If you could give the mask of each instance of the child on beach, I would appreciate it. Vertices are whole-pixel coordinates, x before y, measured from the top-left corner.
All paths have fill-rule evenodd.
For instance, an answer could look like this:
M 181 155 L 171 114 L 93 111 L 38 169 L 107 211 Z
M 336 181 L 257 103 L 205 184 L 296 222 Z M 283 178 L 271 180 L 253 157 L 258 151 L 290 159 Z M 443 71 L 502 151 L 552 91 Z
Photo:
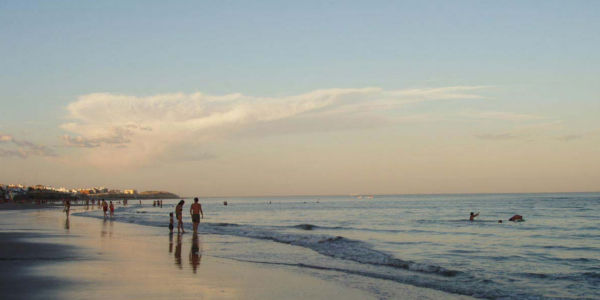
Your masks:
M 110 217 L 112 218 L 114 215 L 114 206 L 112 201 L 110 201 L 110 207 L 109 205 L 110 209 Z
M 170 233 L 173 233 L 174 224 L 173 213 L 171 213 L 173 212 L 169 213 L 170 219 L 169 223 L 169 227 Z

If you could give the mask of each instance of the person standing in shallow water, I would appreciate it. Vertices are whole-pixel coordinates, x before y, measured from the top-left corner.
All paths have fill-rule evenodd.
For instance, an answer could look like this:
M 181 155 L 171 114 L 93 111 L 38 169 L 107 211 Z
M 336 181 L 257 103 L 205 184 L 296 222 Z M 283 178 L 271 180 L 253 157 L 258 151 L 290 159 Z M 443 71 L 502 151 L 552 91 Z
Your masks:
M 178 222 L 178 226 L 177 228 L 178 232 L 185 233 L 183 225 L 182 216 L 183 204 L 184 206 L 185 201 L 183 200 L 181 200 L 177 205 L 175 210 L 176 216 Z
M 105 219 L 107 216 L 108 206 L 107 202 L 103 199 L 102 201 L 102 205 L 104 216 Z
M 110 201 L 109 210 L 110 208 L 110 217 L 112 218 L 114 215 L 114 206 L 112 201 Z
M 193 225 L 193 229 L 194 233 L 197 233 L 197 229 L 200 222 L 201 215 L 203 219 L 203 213 L 201 205 L 198 201 L 200 200 L 196 197 L 194 198 L 194 202 L 191 206 L 190 209 L 190 213 L 192 217 Z

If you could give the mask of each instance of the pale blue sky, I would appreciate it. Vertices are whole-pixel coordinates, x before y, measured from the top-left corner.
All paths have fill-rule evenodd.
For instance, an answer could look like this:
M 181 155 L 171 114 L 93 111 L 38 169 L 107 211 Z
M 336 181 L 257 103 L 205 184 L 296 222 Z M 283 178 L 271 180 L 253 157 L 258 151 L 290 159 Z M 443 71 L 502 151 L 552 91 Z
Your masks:
M 599 129 L 597 118 L 600 108 L 600 1 L 210 1 L 0 1 L 0 133 L 24 136 L 28 139 L 54 147 L 60 155 L 80 150 L 66 149 L 60 138 L 65 132 L 61 127 L 68 115 L 66 107 L 80 96 L 99 92 L 142 97 L 175 92 L 190 93 L 199 92 L 215 95 L 238 93 L 251 96 L 286 96 L 303 94 L 317 89 L 379 87 L 386 90 L 459 86 L 489 86 L 477 94 L 486 96 L 487 101 L 429 103 L 400 110 L 404 113 L 423 114 L 474 111 L 498 111 L 542 116 L 548 122 L 559 121 L 566 125 L 555 135 L 584 135 Z M 481 128 L 504 133 L 513 127 L 480 124 Z

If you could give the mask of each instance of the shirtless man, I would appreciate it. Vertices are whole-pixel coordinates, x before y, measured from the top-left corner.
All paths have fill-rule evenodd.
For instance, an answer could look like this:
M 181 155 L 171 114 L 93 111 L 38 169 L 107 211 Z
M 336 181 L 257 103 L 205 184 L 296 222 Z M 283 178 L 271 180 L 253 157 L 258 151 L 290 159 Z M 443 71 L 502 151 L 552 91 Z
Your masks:
M 190 209 L 190 213 L 192 217 L 194 233 L 197 233 L 197 229 L 200 222 L 200 217 L 204 218 L 203 217 L 203 213 L 201 205 L 201 204 L 197 202 L 199 201 L 197 197 L 194 198 L 194 202 L 191 206 Z
M 181 200 L 177 205 L 175 210 L 176 216 L 178 223 L 178 228 L 177 226 L 178 234 L 181 230 L 181 233 L 185 233 L 183 225 L 182 216 L 182 211 L 184 203 L 185 203 L 184 200 Z
M 479 215 L 479 211 L 477 214 L 475 214 L 472 212 L 471 211 L 470 216 L 469 220 L 471 221 L 474 221 L 474 218 L 478 216 Z

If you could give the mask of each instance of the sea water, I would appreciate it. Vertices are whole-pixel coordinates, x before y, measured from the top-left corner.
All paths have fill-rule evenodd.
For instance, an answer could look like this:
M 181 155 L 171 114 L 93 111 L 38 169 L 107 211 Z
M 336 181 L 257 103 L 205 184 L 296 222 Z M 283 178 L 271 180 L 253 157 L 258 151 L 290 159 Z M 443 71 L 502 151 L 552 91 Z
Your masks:
M 242 245 L 221 245 L 213 255 L 243 261 L 287 266 L 305 270 L 344 282 L 345 274 L 370 280 L 370 290 L 379 295 L 386 295 L 391 283 L 407 284 L 459 294 L 491 299 L 514 298 L 524 299 L 569 298 L 600 299 L 600 193 L 570 193 L 566 194 L 493 194 L 332 196 L 220 198 L 200 198 L 205 215 L 199 230 L 201 234 L 241 237 L 245 239 Z M 164 200 L 162 208 L 152 206 L 152 201 L 144 200 L 142 205 L 130 199 L 128 207 L 117 207 L 114 220 L 156 227 L 166 231 L 169 216 L 178 200 Z M 189 205 L 193 202 L 187 197 L 184 212 L 185 229 L 190 231 Z M 523 215 L 525 222 L 508 222 L 513 214 Z M 101 217 L 101 211 L 78 213 L 85 216 Z M 469 212 L 481 213 L 473 222 L 469 221 Z

